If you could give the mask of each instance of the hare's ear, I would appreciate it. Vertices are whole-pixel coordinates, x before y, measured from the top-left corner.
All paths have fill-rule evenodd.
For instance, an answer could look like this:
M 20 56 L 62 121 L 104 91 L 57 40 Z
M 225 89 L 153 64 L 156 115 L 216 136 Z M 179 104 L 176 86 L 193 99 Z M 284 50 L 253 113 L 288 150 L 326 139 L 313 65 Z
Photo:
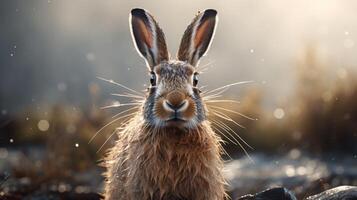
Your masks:
M 158 65 L 160 62 L 168 60 L 169 56 L 166 45 L 165 38 L 164 34 L 153 17 L 146 11 L 142 9 L 136 8 L 131 10 L 131 14 L 129 18 L 132 36 L 134 42 L 138 52 L 145 59 L 150 70 L 152 70 L 154 66 Z
M 217 21 L 217 11 L 212 9 L 208 9 L 203 12 L 198 14 L 193 20 L 184 33 L 177 56 L 178 60 L 185 61 L 189 63 L 194 66 L 197 65 L 200 58 L 205 55 L 211 43 L 214 34 Z

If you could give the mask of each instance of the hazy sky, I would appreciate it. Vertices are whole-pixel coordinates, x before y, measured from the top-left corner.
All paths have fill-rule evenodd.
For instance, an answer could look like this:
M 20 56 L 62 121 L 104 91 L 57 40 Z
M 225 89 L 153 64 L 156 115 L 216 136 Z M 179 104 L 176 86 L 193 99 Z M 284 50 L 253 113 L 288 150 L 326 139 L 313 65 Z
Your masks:
M 112 0 L 96 1 L 78 0 L 74 1 L 66 0 L 10 0 L 0 2 L 0 109 L 11 112 L 44 103 L 62 102 L 85 105 L 89 104 L 88 84 L 97 83 L 103 90 L 101 97 L 106 98 L 107 93 L 119 90 L 95 78 L 99 76 L 118 81 L 138 90 L 142 90 L 148 81 L 144 62 L 137 54 L 131 40 L 128 24 L 128 15 L 132 7 L 146 8 L 154 15 L 165 33 L 171 54 L 174 58 L 182 33 L 199 9 L 213 8 L 218 10 L 219 22 L 214 41 L 207 56 L 202 59 L 201 65 L 209 64 L 209 70 L 201 76 L 200 84 L 213 88 L 236 81 L 253 80 L 265 91 L 266 99 L 270 106 L 278 99 L 287 95 L 293 91 L 294 75 L 297 62 L 302 56 L 307 46 L 314 46 L 322 63 L 328 63 L 333 74 L 341 68 L 356 69 L 357 13 L 357 2 L 336 0 L 300 0 L 292 1 L 282 0 L 266 1 L 262 0 L 182 1 L 167 0 L 153 1 L 124 1 Z M 239 95 L 239 91 L 249 86 L 238 86 L 226 95 Z

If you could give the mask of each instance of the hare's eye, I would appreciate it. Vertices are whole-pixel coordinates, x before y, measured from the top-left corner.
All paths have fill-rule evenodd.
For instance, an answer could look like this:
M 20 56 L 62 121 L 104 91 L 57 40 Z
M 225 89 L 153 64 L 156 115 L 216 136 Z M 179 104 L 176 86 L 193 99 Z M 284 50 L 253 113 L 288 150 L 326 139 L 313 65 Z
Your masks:
M 198 73 L 196 73 L 198 72 L 194 73 L 193 78 L 193 86 L 196 87 L 198 83 Z
M 153 72 L 151 72 L 150 75 L 150 82 L 152 86 L 155 86 L 156 84 L 156 74 Z

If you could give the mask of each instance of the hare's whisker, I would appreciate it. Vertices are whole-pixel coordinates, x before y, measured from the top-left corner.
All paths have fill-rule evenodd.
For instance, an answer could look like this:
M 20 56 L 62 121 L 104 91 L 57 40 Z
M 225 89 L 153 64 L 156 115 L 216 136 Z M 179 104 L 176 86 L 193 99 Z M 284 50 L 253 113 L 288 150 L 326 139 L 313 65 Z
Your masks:
M 130 108 L 116 114 L 111 118 L 115 118 L 119 116 L 120 116 L 120 115 L 125 113 L 139 108 L 139 106 L 135 106 L 135 107 Z
M 113 93 L 111 94 L 112 96 L 125 97 L 137 99 L 145 99 L 143 98 L 145 97 L 136 95 L 132 94 L 128 94 L 130 93 L 124 94 Z
M 131 101 L 134 103 L 138 103 L 143 104 L 145 101 L 145 99 L 135 99 Z
M 116 128 L 111 134 L 100 147 L 96 152 L 97 153 L 99 153 L 101 150 L 110 139 L 112 136 L 116 134 L 118 130 Z
M 230 88 L 228 87 L 225 88 L 221 89 L 212 94 L 208 94 L 208 95 L 206 94 L 210 91 L 206 91 L 203 93 L 203 97 L 206 98 L 215 98 L 223 96 L 220 94 L 222 94 L 228 90 Z
M 224 148 L 221 148 L 224 154 L 228 156 L 229 159 L 226 161 L 232 161 L 233 159 L 229 154 Z
M 121 119 L 135 115 L 137 113 L 129 113 L 129 114 L 119 117 L 113 120 L 105 125 L 96 132 L 92 137 L 88 143 L 91 143 L 92 141 L 102 130 L 115 122 L 116 122 Z
M 103 109 L 114 108 L 119 107 L 126 106 L 141 105 L 141 103 L 137 102 L 139 103 L 122 103 L 124 104 L 119 103 L 115 103 L 115 104 L 102 107 L 100 108 Z
M 213 129 L 220 133 L 221 133 L 222 136 L 226 138 L 228 137 L 216 127 L 214 126 L 212 126 Z M 229 160 L 233 160 L 231 156 L 229 154 L 224 148 L 221 148 L 221 149 L 225 155 L 226 154 L 228 156 Z M 228 142 L 221 139 L 220 138 L 220 142 L 224 144 L 228 143 Z M 229 138 L 228 139 L 229 141 Z
M 238 143 L 241 143 L 233 136 L 236 135 L 237 136 L 236 132 L 234 131 L 228 126 L 224 123 L 218 120 L 215 120 L 217 125 L 218 125 L 224 130 Z M 238 136 L 239 139 L 243 140 L 241 141 L 243 142 L 249 147 L 250 147 L 247 143 Z M 235 134 L 233 135 L 231 134 Z
M 218 91 L 222 89 L 229 88 L 229 87 L 242 84 L 252 83 L 255 81 L 240 81 L 242 82 L 237 82 L 229 84 L 226 85 L 212 90 L 205 93 L 205 95 L 210 94 L 214 92 Z
M 205 73 L 205 71 L 206 71 L 211 67 L 212 67 L 211 63 L 212 64 L 216 61 L 211 61 L 206 64 L 199 66 L 198 65 L 197 71 L 198 69 L 199 73 Z
M 214 129 L 224 137 L 232 143 L 236 145 L 239 145 L 237 143 L 230 138 L 218 128 L 214 126 L 211 127 Z M 213 124 L 217 126 L 219 126 L 214 123 Z
M 202 97 L 202 100 L 205 102 L 211 100 L 217 99 L 218 98 L 223 96 L 221 95 L 210 95 Z
M 204 102 L 207 103 L 238 103 L 238 104 L 241 102 L 234 100 L 224 99 L 220 99 L 218 100 L 209 100 Z
M 249 159 L 253 162 L 254 162 L 252 158 L 251 158 L 249 154 L 242 144 L 238 141 L 237 140 L 239 147 L 240 145 L 240 147 L 244 152 Z M 220 126 L 217 124 L 215 125 L 217 125 L 223 129 L 224 130 L 226 129 L 224 129 Z M 221 132 L 220 132 L 221 134 L 223 133 Z M 228 138 L 227 136 L 226 138 Z
M 101 150 L 112 137 L 114 135 L 120 130 L 122 126 L 126 125 L 130 120 L 130 118 L 128 119 L 126 119 L 122 122 L 121 127 L 118 128 L 114 130 L 111 134 L 100 147 L 96 152 L 97 153 L 99 153 Z
M 226 120 L 228 121 L 232 121 L 231 120 L 228 116 L 225 116 L 219 113 L 215 110 L 214 109 L 210 109 L 210 112 L 216 116 Z
M 208 86 L 206 85 L 201 85 L 203 86 L 199 86 L 199 90 L 202 90 Z
M 208 94 L 208 95 L 203 94 L 202 97 L 204 100 L 215 99 L 223 96 L 221 95 L 229 89 L 230 88 L 225 88 L 221 90 L 212 94 Z M 209 91 L 204 91 L 207 92 Z
M 250 160 L 254 162 L 251 157 L 250 157 L 248 152 L 244 147 L 239 141 L 235 140 L 238 144 L 235 145 L 238 145 L 244 152 L 246 156 L 247 154 L 247 156 Z M 231 134 L 230 135 L 229 133 L 226 129 L 217 123 L 216 124 L 217 126 L 226 131 L 226 133 L 228 133 L 229 135 L 235 139 Z M 221 132 L 220 132 L 221 134 L 223 133 Z M 229 137 L 224 137 L 227 138 Z
M 217 110 L 212 110 L 215 115 L 221 118 L 231 122 L 240 127 L 241 128 L 245 129 L 246 128 L 242 125 L 233 120 L 231 117 L 224 113 Z
M 255 149 L 245 141 L 239 134 L 226 124 L 222 122 L 222 125 L 226 127 L 228 128 L 226 129 L 228 129 L 235 135 L 248 147 L 253 150 Z
M 112 83 L 113 84 L 121 87 L 137 94 L 140 96 L 144 95 L 143 94 L 126 86 L 122 84 L 118 83 L 113 80 L 106 79 L 101 77 L 96 77 L 99 79 L 105 81 L 109 83 Z
M 199 71 L 199 74 L 205 74 L 209 69 L 209 67 L 205 67 L 207 68 L 199 69 L 198 73 Z
M 247 119 L 255 121 L 259 119 L 256 118 L 253 118 L 243 114 L 239 112 L 235 111 L 225 108 L 218 106 L 210 105 L 210 107 L 219 109 L 229 112 L 239 115 Z
M 212 60 L 207 63 L 203 65 L 199 65 L 197 68 L 200 70 L 204 69 L 204 68 L 208 67 L 216 61 L 214 60 Z
M 218 127 L 224 130 L 226 134 L 227 134 L 235 141 L 230 140 L 228 141 L 231 141 L 233 144 L 238 145 L 239 141 L 226 129 L 218 123 L 217 124 L 217 120 L 212 120 L 212 123 L 216 125 Z M 223 134 L 220 130 L 219 133 Z
M 235 135 L 247 146 L 251 149 L 253 150 L 254 148 L 247 143 L 240 135 L 229 126 L 223 122 L 222 121 L 218 121 L 221 125 L 225 127 Z

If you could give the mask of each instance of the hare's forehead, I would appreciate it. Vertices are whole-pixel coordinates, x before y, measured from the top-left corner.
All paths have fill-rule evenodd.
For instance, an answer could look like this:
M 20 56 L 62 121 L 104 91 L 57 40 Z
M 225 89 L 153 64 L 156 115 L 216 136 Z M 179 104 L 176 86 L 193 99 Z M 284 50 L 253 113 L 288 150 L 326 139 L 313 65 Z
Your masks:
M 194 72 L 195 71 L 193 67 L 190 65 L 184 62 L 172 62 L 170 63 L 163 63 L 155 67 L 155 73 L 159 75 L 159 76 L 163 78 L 167 77 L 168 78 L 173 77 L 180 78 L 178 77 L 186 78 L 190 77 Z

